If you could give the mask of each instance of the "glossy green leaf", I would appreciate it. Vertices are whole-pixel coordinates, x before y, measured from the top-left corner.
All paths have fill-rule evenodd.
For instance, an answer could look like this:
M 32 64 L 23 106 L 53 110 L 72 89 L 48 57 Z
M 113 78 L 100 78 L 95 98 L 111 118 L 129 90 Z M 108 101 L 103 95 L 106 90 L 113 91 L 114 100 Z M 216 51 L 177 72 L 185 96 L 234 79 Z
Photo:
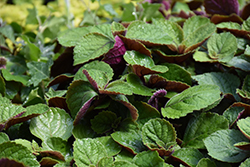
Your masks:
M 202 158 L 198 163 L 196 167 L 216 167 L 216 164 L 208 158 Z
M 237 94 L 236 93 L 236 87 L 237 89 L 240 85 L 240 81 L 238 77 L 232 74 L 228 73 L 214 72 L 210 72 L 212 73 L 206 73 L 194 76 L 193 75 L 193 79 L 197 80 L 199 85 L 205 85 L 209 84 L 212 85 L 216 85 L 220 87 L 221 92 L 222 92 L 225 94 L 229 93 L 230 94 L 234 95 L 235 99 L 239 100 L 239 98 Z
M 104 145 L 108 155 L 110 157 L 117 155 L 122 149 L 122 147 L 117 143 L 109 136 L 104 136 L 100 137 L 94 139 L 100 142 Z
M 241 132 L 249 139 L 250 139 L 250 117 L 246 117 L 248 118 L 238 120 L 237 123 L 237 125 Z
M 101 90 L 98 91 L 102 94 L 116 94 L 131 95 L 133 94 L 132 88 L 131 88 L 130 84 L 121 80 L 116 80 L 108 84 L 106 88 L 103 91 Z
M 125 160 L 131 162 L 132 162 L 133 158 L 134 158 L 134 154 L 133 154 L 127 150 L 123 148 L 121 152 L 117 155 L 115 157 L 115 161 L 118 161 L 122 160 L 120 161 Z
M 85 66 L 81 67 L 75 75 L 74 80 L 81 80 L 79 79 L 86 81 L 88 81 L 86 77 L 83 73 L 83 69 L 88 70 L 92 69 L 102 71 L 107 77 L 109 81 L 112 80 L 113 74 L 114 76 L 113 71 L 113 69 L 106 63 L 102 61 L 93 61 L 89 63 L 84 65 Z
M 7 134 L 3 132 L 0 132 L 0 144 L 1 144 L 5 142 L 9 141 L 9 138 Z
M 126 79 L 128 83 L 129 83 L 134 94 L 136 94 L 146 96 L 152 96 L 154 91 L 156 90 L 146 87 L 140 79 L 136 74 L 130 73 L 127 77 Z
M 67 90 L 59 90 L 55 91 L 54 89 L 50 87 L 47 93 L 44 94 L 48 97 L 46 98 L 60 97 L 64 96 L 66 94 Z
M 93 85 L 93 82 L 95 82 L 97 85 L 99 90 L 100 89 L 104 89 L 106 85 L 107 85 L 109 81 L 108 77 L 105 73 L 105 72 L 99 70 L 93 69 L 85 70 L 84 68 L 83 72 L 87 77 L 87 78 L 91 77 L 91 80 L 88 81 Z M 91 81 L 92 79 L 95 81 Z
M 145 123 L 152 119 L 156 118 L 160 118 L 160 114 L 158 110 L 155 108 L 144 102 L 137 102 L 134 104 L 138 111 L 139 116 L 136 122 L 137 122 L 140 128 L 141 129 Z
M 91 165 L 92 165 L 96 166 L 100 160 L 104 157 L 107 157 L 107 153 L 105 147 L 99 141 L 89 138 L 85 138 L 87 139 L 76 139 L 76 140 L 73 145 L 74 150 L 73 154 L 75 162 L 77 166 L 86 167 L 84 166 L 88 167 Z
M 76 65 L 84 63 L 89 61 L 90 60 L 95 59 L 101 56 L 106 53 L 111 49 L 113 48 L 115 41 L 109 37 L 106 36 L 102 34 L 96 33 L 91 33 L 85 36 L 79 41 L 74 49 L 74 65 Z
M 198 150 L 193 148 L 184 148 L 180 149 L 176 151 L 172 154 L 173 157 L 187 166 L 193 167 L 197 167 L 196 166 L 198 163 L 203 157 L 202 153 Z
M 195 16 L 192 17 L 185 21 L 184 26 L 183 24 L 184 39 L 182 43 L 184 45 L 187 47 L 185 50 L 191 50 L 195 45 L 200 44 L 206 39 L 212 35 L 216 30 L 216 26 L 212 23 L 211 23 L 209 19 L 205 17 Z M 188 51 L 184 51 L 186 52 Z
M 166 119 L 155 118 L 157 119 L 152 119 L 147 122 L 147 124 L 146 122 L 142 128 L 142 136 L 143 142 L 149 149 L 154 150 L 163 150 L 167 152 L 168 151 L 176 144 L 176 133 L 174 128 L 171 123 L 165 120 Z
M 53 137 L 59 137 L 63 139 L 63 140 L 67 140 L 72 134 L 73 124 L 73 120 L 65 110 L 57 108 L 49 108 L 51 109 L 47 112 L 39 116 L 32 119 L 30 123 L 30 130 L 32 134 L 44 141 L 45 140 L 48 138 Z
M 69 47 L 74 46 L 80 41 L 83 37 L 84 36 L 90 32 L 90 28 L 88 27 L 76 27 L 78 28 L 69 29 L 65 31 L 60 34 L 59 33 L 58 40 L 61 45 Z
M 198 86 L 194 86 L 183 91 L 183 92 L 176 95 L 171 98 L 166 104 L 164 108 L 162 108 L 162 114 L 164 117 L 173 118 L 171 119 L 179 118 L 185 116 L 189 113 L 193 112 L 195 110 L 199 110 L 203 108 L 205 108 L 214 103 L 220 99 L 220 93 L 221 93 L 218 86 L 214 85 L 200 85 Z
M 91 125 L 89 121 L 87 121 L 83 118 L 78 124 L 74 126 L 72 133 L 74 137 L 78 139 L 89 138 L 93 138 L 98 136 L 96 132 L 91 128 Z
M 230 127 L 233 125 L 238 118 L 239 114 L 244 111 L 245 108 L 243 107 L 229 107 L 231 108 L 226 109 L 223 114 L 224 117 L 229 120 L 229 123 Z
M 75 81 L 69 86 L 66 98 L 66 101 L 70 110 L 72 117 L 74 118 L 82 107 L 83 106 L 87 104 L 91 99 L 98 95 L 93 88 L 90 83 L 83 81 Z
M 242 29 L 246 31 L 250 31 L 250 17 L 248 17 L 247 20 L 244 21 L 242 25 Z
M 228 162 L 233 163 L 240 162 L 250 155 L 250 152 L 242 150 L 234 146 L 235 143 L 246 141 L 247 142 L 248 140 L 241 132 L 233 129 L 228 129 L 226 130 L 220 130 L 212 134 L 204 140 L 204 143 L 208 151 L 208 154 L 215 159 L 216 159 L 223 162 Z
M 92 119 L 91 120 L 91 126 L 92 124 L 91 128 L 96 132 L 99 134 L 101 134 L 109 131 L 113 129 L 115 125 L 114 125 L 116 121 L 117 117 L 115 113 L 110 111 L 103 111 L 101 112 Z
M 18 162 L 22 163 L 26 166 L 33 167 L 38 167 L 40 166 L 36 158 L 25 146 L 18 144 L 17 144 L 14 142 L 6 142 L 1 144 L 0 145 L 0 159 L 2 158 L 6 158 L 17 161 Z
M 221 28 L 232 29 L 241 30 L 241 25 L 235 22 L 222 22 L 216 25 L 217 28 Z
M 115 132 L 111 134 L 111 137 L 118 143 L 135 154 L 140 152 L 146 149 L 146 148 L 142 142 L 141 131 L 139 131 L 137 124 L 131 120 L 127 119 L 128 120 L 123 121 L 120 126 L 121 126 L 120 129 Z
M 30 76 L 31 74 L 31 78 L 28 82 L 29 85 L 34 84 L 32 85 L 37 86 L 42 80 L 47 79 L 50 77 L 50 67 L 51 67 L 53 63 L 52 61 L 48 61 L 47 63 L 42 62 L 38 62 L 32 61 L 33 62 L 29 62 L 28 61 L 27 66 L 29 70 Z
M 17 139 L 13 140 L 16 144 L 20 144 L 24 146 L 29 149 L 29 151 L 33 152 L 34 154 L 33 146 L 32 148 L 32 143 L 30 141 L 23 139 Z
M 237 47 L 237 40 L 235 36 L 228 32 L 223 32 L 225 33 L 217 34 L 213 34 L 209 39 L 207 43 L 208 50 L 209 56 L 210 57 L 219 61 L 220 62 L 228 62 L 233 58 L 235 53 L 236 53 Z
M 28 95 L 23 103 L 24 106 L 34 105 L 40 103 L 44 103 L 44 99 L 39 95 L 39 87 L 36 88 L 31 90 L 31 91 Z
M 25 75 L 12 75 L 8 70 L 4 69 L 0 70 L 2 71 L 3 76 L 6 81 L 13 81 L 20 82 L 24 85 L 27 85 L 28 79 L 29 81 L 29 76 Z
M 133 21 L 129 26 L 126 35 L 127 38 L 134 39 L 141 41 L 142 43 L 145 42 L 161 45 L 166 44 L 164 45 L 171 44 L 173 40 L 169 35 L 168 33 L 161 33 L 165 31 L 162 30 L 162 28 L 155 25 L 150 24 L 140 21 Z
M 145 151 L 137 154 L 133 159 L 133 161 L 137 166 L 142 167 L 163 167 L 164 161 L 159 155 L 157 152 L 158 151 L 154 151 L 148 150 L 150 151 Z
M 232 67 L 238 69 L 249 72 L 250 70 L 250 62 L 246 60 L 245 59 L 245 55 L 240 55 L 242 56 L 236 56 L 232 58 L 229 62 L 224 63 L 222 64 L 228 67 Z
M 184 146 L 182 147 L 190 147 L 200 149 L 205 149 L 205 144 L 204 146 L 203 140 L 211 134 L 217 131 L 218 130 L 224 129 L 228 129 L 229 127 L 229 122 L 226 118 L 215 113 L 201 113 L 198 117 L 194 118 L 192 118 L 189 122 L 185 131 L 185 132 L 182 145 Z
M 174 81 L 178 81 L 183 82 L 189 85 L 192 85 L 192 81 L 191 74 L 186 70 L 182 67 L 176 64 L 170 63 L 166 63 L 162 64 L 167 66 L 169 70 L 167 72 L 158 74 L 159 75 L 167 79 L 168 80 Z
M 33 44 L 27 36 L 23 35 L 22 38 L 27 44 L 25 50 L 26 53 L 25 57 L 29 60 L 34 61 L 38 61 L 39 57 L 40 59 L 41 53 L 41 52 L 38 46 L 37 47 L 34 43 Z
M 239 167 L 246 167 L 250 166 L 250 158 L 247 159 L 243 162 L 241 163 Z
M 70 150 L 70 146 L 67 142 L 62 139 L 58 137 L 50 137 L 52 138 L 48 138 L 42 142 L 42 149 L 44 150 L 57 151 L 61 153 L 65 158 L 67 160 L 70 156 L 71 152 Z

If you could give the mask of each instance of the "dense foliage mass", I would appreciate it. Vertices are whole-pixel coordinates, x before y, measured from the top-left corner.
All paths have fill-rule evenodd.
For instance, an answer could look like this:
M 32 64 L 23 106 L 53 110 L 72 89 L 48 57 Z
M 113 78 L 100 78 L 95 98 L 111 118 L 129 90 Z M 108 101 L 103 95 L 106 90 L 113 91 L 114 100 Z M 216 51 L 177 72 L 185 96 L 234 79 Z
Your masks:
M 17 0 L 11 5 L 1 2 L 1 11 L 7 8 L 23 9 L 27 7 L 24 20 L 16 20 L 2 13 L 0 27 L 0 166 L 14 166 L 23 167 L 52 166 L 59 167 L 74 166 L 83 167 L 87 166 L 110 167 L 169 167 L 173 166 L 210 167 L 250 166 L 250 17 L 250 3 L 243 0 L 195 0 L 191 1 L 153 0 L 109 3 L 95 0 L 87 1 L 65 0 L 64 6 L 60 6 L 61 1 L 49 2 L 47 6 L 37 3 L 33 4 Z M 79 14 L 79 7 L 84 4 L 86 9 Z

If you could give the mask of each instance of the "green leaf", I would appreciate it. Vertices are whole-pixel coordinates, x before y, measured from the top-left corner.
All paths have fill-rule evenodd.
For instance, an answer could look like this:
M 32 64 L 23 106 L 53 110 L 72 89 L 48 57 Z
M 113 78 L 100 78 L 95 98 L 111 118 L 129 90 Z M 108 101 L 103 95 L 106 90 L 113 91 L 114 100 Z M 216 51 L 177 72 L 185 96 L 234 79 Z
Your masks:
M 114 164 L 115 167 L 138 167 L 138 166 L 128 161 L 120 160 L 122 161 L 115 161 Z
M 194 60 L 198 62 L 212 62 L 210 63 L 214 62 L 217 62 L 217 60 L 214 60 L 210 58 L 206 52 L 200 51 L 195 51 L 195 53 L 193 55 Z
M 32 144 L 30 141 L 23 139 L 16 139 L 13 141 L 17 144 L 20 144 L 24 146 L 29 149 L 29 151 L 33 152 L 34 153 L 35 153 L 33 149 Z
M 106 88 L 104 90 L 100 90 L 98 91 L 102 94 L 116 94 L 131 95 L 133 94 L 133 92 L 129 83 L 125 82 L 121 80 L 116 80 L 108 84 Z
M 199 85 L 208 85 L 206 84 L 212 85 L 216 85 L 220 87 L 221 92 L 222 92 L 225 94 L 229 93 L 230 94 L 231 94 L 236 98 L 234 99 L 239 100 L 239 96 L 236 93 L 236 87 L 237 89 L 240 85 L 240 81 L 238 77 L 232 74 L 228 73 L 214 72 L 210 72 L 212 73 L 206 73 L 199 75 L 193 76 L 193 79 L 197 80 Z
M 165 120 L 165 119 L 156 118 L 150 120 L 146 123 L 144 125 L 142 128 L 142 136 L 143 142 L 149 149 L 154 150 L 162 150 L 167 153 L 168 151 L 172 151 L 173 150 L 169 150 L 175 145 L 176 145 L 176 133 L 174 128 L 171 123 Z
M 93 138 L 98 136 L 96 132 L 91 128 L 91 125 L 89 121 L 87 121 L 84 117 L 78 124 L 74 126 L 72 133 L 74 137 L 79 139 L 88 138 Z
M 93 88 L 90 83 L 83 81 L 79 80 L 81 81 L 75 81 L 69 86 L 66 98 L 66 101 L 70 110 L 72 117 L 75 118 L 80 109 L 85 105 L 93 98 L 98 95 Z
M 0 132 L 0 144 L 1 144 L 5 142 L 9 141 L 9 138 L 7 134 L 3 132 Z
M 115 40 L 102 34 L 96 33 L 91 33 L 85 36 L 79 41 L 74 49 L 74 65 L 76 65 L 84 63 L 89 61 L 90 60 L 98 58 L 109 51 L 109 50 L 113 48 L 115 41 Z
M 46 98 L 60 97 L 64 96 L 66 94 L 67 90 L 59 90 L 55 91 L 54 89 L 50 87 L 47 93 L 44 94 L 48 97 Z
M 173 40 L 168 34 L 169 33 L 164 32 L 162 28 L 161 28 L 156 25 L 150 24 L 140 21 L 133 21 L 129 26 L 126 35 L 127 38 L 138 40 L 143 43 L 147 43 L 154 44 L 162 45 L 165 44 L 165 45 L 170 44 L 174 41 Z
M 20 89 L 21 84 L 13 81 L 6 81 L 5 84 L 6 87 L 5 96 L 6 97 L 10 99 L 13 99 L 17 94 Z
M 121 159 L 121 161 L 125 160 L 131 162 L 132 162 L 133 158 L 134 158 L 134 154 L 133 154 L 127 150 L 123 148 L 121 152 L 117 155 L 115 157 L 115 161 L 120 161 Z
M 38 24 L 38 22 L 37 18 L 39 17 L 38 14 L 38 13 L 37 9 L 34 5 L 33 8 L 29 8 L 27 9 L 29 14 L 28 15 L 26 19 L 26 24 Z
M 230 127 L 233 125 L 238 118 L 239 114 L 245 110 L 245 108 L 243 107 L 230 107 L 224 111 L 223 116 L 229 120 L 229 123 Z
M 81 80 L 79 79 L 86 81 L 88 81 L 86 77 L 83 73 L 84 68 L 86 71 L 87 69 L 87 71 L 92 69 L 101 71 L 101 72 L 105 73 L 105 74 L 110 82 L 110 80 L 112 80 L 114 74 L 113 71 L 113 69 L 109 66 L 110 65 L 102 61 L 93 61 L 89 63 L 84 65 L 84 66 L 79 69 L 75 75 L 74 80 Z
M 145 2 L 141 4 L 143 8 L 143 11 L 140 17 L 143 19 L 141 20 L 147 21 L 151 21 L 153 17 L 154 18 L 158 18 L 156 17 L 164 18 L 160 12 L 158 11 L 161 6 L 161 4 L 159 3 L 153 3 Z
M 217 28 L 221 28 L 232 29 L 241 30 L 241 25 L 235 22 L 222 22 L 216 25 Z
M 117 143 L 109 136 L 102 136 L 104 137 L 99 137 L 94 139 L 100 142 L 104 145 L 106 150 L 109 157 L 111 157 L 116 155 L 121 151 L 122 147 Z
M 241 163 L 239 167 L 246 167 L 250 166 L 250 158 L 247 159 L 243 162 Z
M 26 166 L 33 167 L 38 167 L 40 166 L 38 162 L 37 160 L 36 162 L 36 157 L 33 155 L 31 151 L 30 151 L 24 146 L 20 144 L 16 144 L 15 142 L 5 142 L 1 144 L 0 145 L 0 159 L 4 158 L 8 158 L 8 159 L 17 161 L 18 162 L 22 163 Z
M 0 95 L 5 96 L 6 89 L 5 86 L 5 82 L 2 76 L 0 76 Z
M 249 72 L 250 70 L 250 62 L 247 61 L 245 57 L 247 56 L 244 55 L 239 55 L 241 56 L 236 56 L 232 58 L 229 62 L 227 62 L 222 64 L 228 67 L 231 67 L 245 71 Z
M 126 29 L 122 24 L 117 22 L 113 21 L 111 25 L 112 32 L 115 33 L 113 32 L 125 31 Z
M 58 40 L 61 45 L 69 47 L 74 46 L 87 34 L 90 33 L 90 27 L 76 27 L 78 28 L 69 29 L 59 34 L 58 39 Z
M 93 118 L 95 119 L 91 119 L 91 126 L 92 124 L 91 128 L 96 132 L 99 134 L 105 133 L 113 129 L 114 127 L 115 121 L 116 123 L 117 118 L 116 114 L 110 111 L 103 111 L 101 112 L 97 115 Z
M 173 40 L 172 46 L 173 45 L 174 45 L 176 49 L 177 50 L 178 50 L 178 46 L 180 45 L 184 38 L 184 34 L 182 29 L 181 26 L 180 27 L 177 23 L 164 19 L 153 19 L 153 24 L 159 26 L 157 27 L 162 27 L 162 28 L 164 31 L 165 32 L 169 34 L 169 35 Z
M 32 61 L 33 62 L 29 62 L 28 61 L 27 66 L 29 70 L 30 76 L 31 74 L 31 78 L 28 82 L 28 85 L 34 84 L 32 85 L 37 86 L 42 80 L 47 79 L 50 77 L 50 67 L 51 67 L 53 63 L 52 61 L 48 61 L 47 63 L 42 62 L 38 62 Z
M 196 167 L 216 167 L 216 164 L 208 158 L 202 158 L 198 163 Z
M 73 121 L 69 114 L 65 112 L 65 110 L 57 108 L 49 108 L 51 109 L 47 112 L 39 116 L 32 119 L 30 123 L 30 130 L 33 135 L 39 138 L 44 141 L 45 140 L 50 137 L 59 137 L 63 139 L 63 140 L 67 140 L 72 134 L 73 125 Z
M 199 86 L 194 86 L 183 91 L 183 92 L 176 95 L 171 98 L 166 104 L 164 108 L 162 108 L 162 114 L 164 117 L 173 118 L 171 119 L 179 118 L 185 116 L 189 113 L 193 112 L 195 110 L 199 110 L 207 107 L 220 99 L 220 93 L 221 93 L 218 86 L 214 85 L 197 85 Z
M 217 131 L 218 130 L 224 129 L 228 129 L 229 127 L 229 122 L 226 118 L 215 113 L 201 113 L 198 117 L 194 118 L 191 119 L 188 124 L 184 134 L 183 143 L 182 145 L 185 147 L 190 147 L 198 149 L 205 149 L 205 146 L 202 140 L 209 136 L 211 134 Z
M 237 40 L 235 36 L 228 32 L 222 32 L 224 33 L 217 34 L 213 34 L 209 39 L 207 43 L 208 51 L 210 59 L 211 58 L 219 61 L 220 62 L 229 62 L 234 56 L 236 52 L 237 48 Z
M 25 58 L 32 61 L 38 61 L 39 57 L 40 59 L 41 53 L 41 52 L 38 46 L 37 46 L 33 43 L 31 42 L 27 36 L 23 35 L 22 34 L 22 38 L 27 44 L 25 48 Z
M 158 151 L 154 151 L 148 150 L 150 151 L 145 151 L 137 154 L 133 159 L 133 161 L 137 166 L 142 167 L 163 167 L 164 161 L 159 155 L 157 152 Z
M 123 4 L 122 7 L 124 8 L 123 13 L 121 19 L 122 21 L 127 22 L 136 20 L 137 14 L 135 13 L 136 11 L 136 9 L 133 3 L 131 2 L 129 3 Z
M 139 131 L 137 124 L 131 120 L 127 119 L 128 120 L 123 121 L 120 126 L 120 130 L 117 131 L 111 134 L 111 137 L 118 143 L 135 154 L 140 152 L 146 149 L 142 142 L 141 131 Z
M 10 73 L 12 72 L 10 72 L 6 69 L 1 69 L 2 73 L 3 76 L 6 81 L 13 81 L 20 82 L 24 85 L 27 85 L 28 81 L 30 77 L 26 75 L 14 75 Z
M 250 31 L 250 17 L 248 17 L 247 20 L 243 21 L 242 28 L 242 29 L 246 31 Z
M 1 34 L 7 38 L 9 38 L 14 44 L 15 42 L 15 38 L 13 28 L 9 25 L 5 25 L 7 26 L 1 26 L 0 29 L 0 34 Z
M 196 167 L 196 166 L 198 163 L 203 157 L 202 153 L 197 150 L 198 149 L 190 148 L 184 148 L 180 149 L 176 151 L 172 154 L 173 157 L 178 159 L 178 160 L 184 164 L 186 165 L 184 166 Z
M 208 18 L 199 16 L 194 16 L 185 21 L 184 26 L 183 24 L 184 39 L 182 43 L 183 46 L 184 44 L 187 48 L 186 47 L 185 52 L 188 52 L 189 50 L 193 50 L 192 48 L 198 44 L 200 44 L 206 39 L 212 35 L 216 30 L 216 26 L 212 23 L 210 21 Z
M 74 152 L 73 153 L 74 159 L 77 166 L 86 167 L 90 167 L 88 166 L 92 165 L 96 166 L 101 159 L 108 156 L 105 148 L 99 141 L 89 138 L 85 138 L 87 139 L 76 139 L 73 145 Z
M 109 81 L 108 77 L 105 73 L 105 72 L 99 70 L 93 69 L 85 70 L 84 68 L 83 72 L 87 77 L 87 78 L 91 77 L 91 79 L 95 80 L 93 81 L 89 80 L 89 81 L 93 86 L 93 82 L 95 82 L 97 85 L 99 90 L 100 89 L 104 89 L 106 85 L 107 85 Z
M 241 132 L 249 139 L 250 139 L 250 117 L 246 117 L 248 118 L 238 120 L 237 123 L 237 125 Z
M 67 142 L 62 139 L 58 137 L 50 137 L 52 138 L 48 138 L 42 142 L 42 149 L 48 151 L 46 150 L 56 151 L 60 152 L 65 158 L 66 160 L 70 158 L 71 151 L 70 150 L 70 146 Z
M 245 92 L 246 91 L 250 92 L 250 75 L 247 75 L 244 80 L 242 88 Z
M 204 140 L 204 143 L 208 151 L 208 154 L 215 159 L 220 160 L 218 161 L 233 163 L 240 162 L 250 155 L 250 152 L 245 151 L 238 148 L 233 145 L 236 143 L 242 142 L 244 141 L 248 142 L 248 139 L 239 131 L 232 129 L 229 129 L 225 130 L 220 130 L 212 134 Z
M 163 63 L 165 64 L 161 64 L 167 66 L 169 70 L 167 72 L 158 74 L 158 75 L 163 77 L 167 79 L 168 80 L 174 81 L 178 81 L 186 83 L 189 85 L 192 85 L 192 81 L 191 74 L 183 68 L 180 66 L 176 64 L 170 63 Z
M 99 167 L 113 167 L 114 166 L 113 163 L 113 157 L 105 157 L 101 159 L 100 160 L 97 165 Z
M 156 90 L 146 87 L 140 79 L 136 74 L 131 73 L 129 74 L 128 75 L 126 79 L 128 83 L 129 83 L 134 94 L 145 96 L 152 96 L 154 91 Z

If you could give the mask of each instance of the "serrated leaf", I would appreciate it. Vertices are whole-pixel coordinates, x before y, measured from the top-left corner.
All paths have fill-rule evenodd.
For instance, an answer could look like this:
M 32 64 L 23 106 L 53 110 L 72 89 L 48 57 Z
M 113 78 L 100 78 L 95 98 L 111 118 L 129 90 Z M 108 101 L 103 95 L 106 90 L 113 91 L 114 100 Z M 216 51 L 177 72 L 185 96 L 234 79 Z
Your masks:
M 138 40 L 144 44 L 152 45 L 156 44 L 157 45 L 161 45 L 166 44 L 164 45 L 171 44 L 173 41 L 173 39 L 165 32 L 159 27 L 155 25 L 150 24 L 140 21 L 133 21 L 129 26 L 126 35 L 127 38 L 134 39 Z
M 185 53 L 188 53 L 186 52 L 191 51 L 198 47 L 198 46 L 202 44 L 203 40 L 204 41 L 213 34 L 216 30 L 216 26 L 212 23 L 210 21 L 208 18 L 198 16 L 194 16 L 185 21 L 184 26 L 183 24 L 184 40 L 182 41 L 182 45 L 185 45 L 186 49 L 185 48 Z
M 168 80 L 177 81 L 183 82 L 189 85 L 193 84 L 192 83 L 191 73 L 190 75 L 190 73 L 180 66 L 176 64 L 170 63 L 166 63 L 162 64 L 167 66 L 169 70 L 167 72 L 158 74 L 158 75 L 163 77 Z
M 133 161 L 137 166 L 142 167 L 163 167 L 164 161 L 159 155 L 157 152 L 158 151 L 154 151 L 148 150 L 150 151 L 145 151 L 137 154 L 133 159 Z
M 7 134 L 3 132 L 0 132 L 0 144 L 1 144 L 5 142 L 9 141 L 9 138 Z
M 50 137 L 52 138 L 48 138 L 42 142 L 42 149 L 45 151 L 57 151 L 61 153 L 64 157 L 65 161 L 66 160 L 70 157 L 71 150 L 70 152 L 70 147 L 66 141 L 58 137 Z
M 171 98 L 166 104 L 164 108 L 162 108 L 162 114 L 164 117 L 173 118 L 171 119 L 179 118 L 185 116 L 189 113 L 193 112 L 195 110 L 199 110 L 207 107 L 220 99 L 220 91 L 218 86 L 214 85 L 201 85 L 197 86 L 191 87 L 176 95 Z
M 212 134 L 204 140 L 203 140 L 206 147 L 208 151 L 208 154 L 215 159 L 216 159 L 223 162 L 228 162 L 233 163 L 240 162 L 250 155 L 250 152 L 245 151 L 238 148 L 233 145 L 236 143 L 245 141 L 247 142 L 248 140 L 241 132 L 233 129 L 228 129 L 226 130 L 220 130 Z
M 99 141 L 89 138 L 85 138 L 87 139 L 76 139 L 76 140 L 73 145 L 74 150 L 73 154 L 75 162 L 77 166 L 85 167 L 89 167 L 89 165 L 93 165 L 96 166 L 100 160 L 104 157 L 107 157 L 107 153 L 105 147 Z
M 129 83 L 125 82 L 121 80 L 116 80 L 108 84 L 106 88 L 103 90 L 99 90 L 99 93 L 104 94 L 113 94 L 118 95 L 116 94 L 128 95 L 132 95 L 133 93 L 133 92 Z
M 108 156 L 111 157 L 117 155 L 122 149 L 123 148 L 110 137 L 112 136 L 102 136 L 104 137 L 99 137 L 94 139 L 102 143 L 106 149 Z
M 106 85 L 107 85 L 109 81 L 108 77 L 105 73 L 105 72 L 98 70 L 93 69 L 85 70 L 84 68 L 83 72 L 86 76 L 93 87 L 96 87 L 96 85 L 98 86 L 97 90 L 100 89 L 104 89 Z
M 220 62 L 228 62 L 233 58 L 235 53 L 236 53 L 237 47 L 237 40 L 235 36 L 228 32 L 222 32 L 224 33 L 217 34 L 213 34 L 209 39 L 207 43 L 208 50 L 209 56 L 210 58 L 218 60 Z
M 127 119 L 121 123 L 120 128 L 119 130 L 111 134 L 111 137 L 118 143 L 127 149 L 134 154 L 138 153 L 146 149 L 146 148 L 142 142 L 141 131 L 139 131 L 139 130 L 136 123 L 131 120 Z
M 99 167 L 113 167 L 114 166 L 113 163 L 113 157 L 105 157 L 101 159 L 100 160 L 97 165 Z
M 250 117 L 246 117 L 248 118 L 238 120 L 237 123 L 237 125 L 241 132 L 249 139 L 250 139 Z
M 136 74 L 130 73 L 127 77 L 126 79 L 128 83 L 129 83 L 134 94 L 136 94 L 146 96 L 152 96 L 154 91 L 156 90 L 146 87 L 140 79 Z
M 45 140 L 50 137 L 59 137 L 63 139 L 63 140 L 67 140 L 72 134 L 73 125 L 73 121 L 69 114 L 65 112 L 65 110 L 57 108 L 49 108 L 51 109 L 47 112 L 37 117 L 32 119 L 30 123 L 30 130 L 33 135 L 39 138 L 44 141 Z
M 88 106 L 89 108 L 90 103 L 94 97 L 98 95 L 93 88 L 90 83 L 83 81 L 79 80 L 81 81 L 75 81 L 69 86 L 66 98 L 66 101 L 70 110 L 72 117 L 74 118 L 80 110 L 82 108 L 85 106 Z
M 99 57 L 106 53 L 111 49 L 113 48 L 115 41 L 109 37 L 106 36 L 102 34 L 96 33 L 91 33 L 85 36 L 79 41 L 74 49 L 74 65 L 82 64 L 83 63 L 88 62 L 88 61 Z
M 11 72 L 10 72 L 6 69 L 1 69 L 2 73 L 3 76 L 6 81 L 13 81 L 20 82 L 24 85 L 27 85 L 27 83 L 30 77 L 26 75 L 12 75 Z
M 184 148 L 180 149 L 174 152 L 172 155 L 174 158 L 175 159 L 183 164 L 183 165 L 192 167 L 196 167 L 196 166 L 198 163 L 203 157 L 202 153 L 198 150 L 193 148 Z
M 250 31 L 250 17 L 248 17 L 247 20 L 244 21 L 242 25 L 242 29 L 248 31 Z
M 90 28 L 88 27 L 76 27 L 78 28 L 69 29 L 65 31 L 60 34 L 59 33 L 58 40 L 61 45 L 69 47 L 74 46 L 80 41 L 83 37 L 84 36 L 90 32 Z
M 198 163 L 196 167 L 216 167 L 216 164 L 208 158 L 202 158 Z
M 33 167 L 38 167 L 40 166 L 38 162 L 37 160 L 36 162 L 36 158 L 25 146 L 18 144 L 17 144 L 14 142 L 6 142 L 1 144 L 0 145 L 0 159 L 4 158 L 8 158 L 8 159 L 17 161 L 18 162 L 22 163 L 26 166 Z
M 197 80 L 199 85 L 205 85 L 209 84 L 212 85 L 216 85 L 220 87 L 221 92 L 222 92 L 225 94 L 229 93 L 230 94 L 234 95 L 235 99 L 238 100 L 239 100 L 239 96 L 236 93 L 236 87 L 237 89 L 240 85 L 240 81 L 238 77 L 232 74 L 228 73 L 214 72 L 210 72 L 212 73 L 206 73 L 199 75 L 193 76 L 193 79 Z
M 198 149 L 205 149 L 205 146 L 202 140 L 209 136 L 211 134 L 217 131 L 218 130 L 224 129 L 228 129 L 229 127 L 229 122 L 226 118 L 215 113 L 202 113 L 199 116 L 190 120 L 185 131 L 185 132 L 182 145 L 184 147 L 190 147 Z
M 235 22 L 222 22 L 216 25 L 217 28 L 221 28 L 234 29 L 241 30 L 241 25 Z
M 250 164 L 250 158 L 248 158 L 243 162 L 241 163 L 239 167 L 248 167 Z
M 120 23 L 113 21 L 111 25 L 111 29 L 113 33 L 115 32 L 124 31 L 127 29 Z
M 92 119 L 91 120 L 91 126 L 92 124 L 91 128 L 96 132 L 99 134 L 101 134 L 107 132 L 112 129 L 113 129 L 113 125 L 115 122 L 117 118 L 116 114 L 110 111 L 103 111 L 101 112 Z
M 34 62 L 36 61 L 28 62 L 27 64 L 28 70 L 29 68 L 29 73 L 31 74 L 31 78 L 28 82 L 29 85 L 34 84 L 32 85 L 36 86 L 44 79 L 46 79 L 50 77 L 50 67 L 52 66 L 53 62 L 49 60 L 47 63 L 41 62 Z
M 171 148 L 175 145 L 176 145 L 176 133 L 174 128 L 172 125 L 172 124 L 165 120 L 164 119 L 156 118 L 157 119 L 152 119 L 147 122 L 147 124 L 146 122 L 142 128 L 142 136 L 143 142 L 148 148 L 152 150 L 156 150 L 160 152 L 160 155 L 168 155 L 172 152 Z
M 74 137 L 79 139 L 88 138 L 93 138 L 98 136 L 96 132 L 91 128 L 91 126 L 90 122 L 85 120 L 85 118 L 83 118 L 78 124 L 74 126 L 72 133 Z

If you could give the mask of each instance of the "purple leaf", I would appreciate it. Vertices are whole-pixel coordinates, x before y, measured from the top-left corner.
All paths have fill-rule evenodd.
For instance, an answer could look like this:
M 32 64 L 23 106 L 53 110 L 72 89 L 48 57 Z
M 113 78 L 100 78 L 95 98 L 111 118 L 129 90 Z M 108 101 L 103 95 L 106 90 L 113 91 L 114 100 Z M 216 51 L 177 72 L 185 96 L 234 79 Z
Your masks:
M 125 54 L 126 50 L 125 45 L 119 36 L 117 36 L 116 35 L 115 40 L 116 41 L 113 48 L 106 54 L 105 55 L 103 61 L 111 65 L 116 64 L 118 64 L 122 62 L 123 56 Z
M 16 161 L 17 160 L 11 160 L 7 158 L 4 158 L 0 159 L 0 166 L 5 167 L 24 167 L 24 164 Z
M 89 75 L 88 71 L 84 69 L 83 72 L 86 76 L 91 85 L 95 88 L 94 89 L 98 91 L 99 89 L 96 81 Z
M 228 15 L 233 14 L 231 13 L 239 14 L 239 5 L 238 0 L 204 0 L 204 4 L 206 12 L 209 14 L 213 14 Z
M 163 89 L 161 89 L 157 91 L 153 94 L 153 97 L 152 95 L 148 102 L 148 104 L 152 106 L 153 107 L 154 107 L 158 110 L 159 109 L 158 104 L 158 99 L 164 97 L 167 93 L 167 91 Z

